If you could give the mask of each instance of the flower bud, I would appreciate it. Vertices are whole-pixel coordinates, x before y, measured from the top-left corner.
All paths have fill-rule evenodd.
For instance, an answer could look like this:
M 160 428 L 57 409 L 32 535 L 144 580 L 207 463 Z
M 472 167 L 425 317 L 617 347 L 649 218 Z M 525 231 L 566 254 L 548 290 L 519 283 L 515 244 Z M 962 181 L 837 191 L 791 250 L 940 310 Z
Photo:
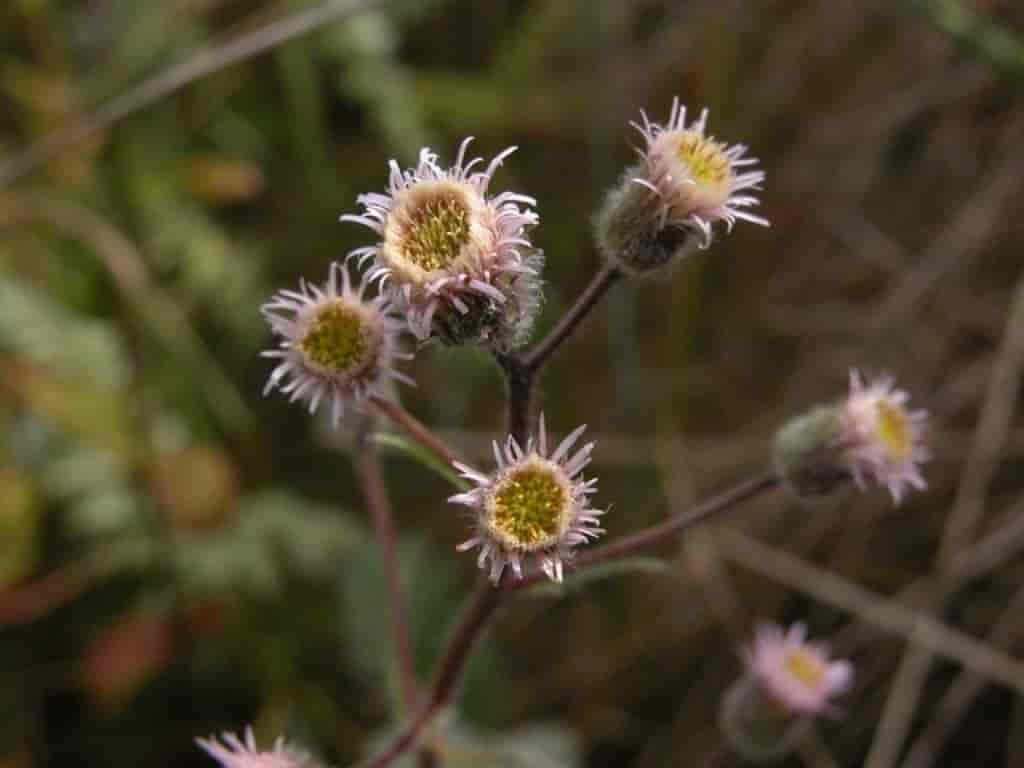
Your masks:
M 838 439 L 840 431 L 839 407 L 834 406 L 818 406 L 786 423 L 776 434 L 773 445 L 773 460 L 776 471 L 787 489 L 800 498 L 805 499 L 829 495 L 849 480 L 850 474 L 838 449 Z
M 753 645 L 745 650 L 746 673 L 724 694 L 719 713 L 719 724 L 730 744 L 742 757 L 753 762 L 763 762 L 777 759 L 788 753 L 802 736 L 812 716 L 837 713 L 830 700 L 849 688 L 853 675 L 852 665 L 844 660 L 830 661 L 825 646 L 806 642 L 804 624 L 796 623 L 787 630 L 771 623 L 758 627 Z
M 922 489 L 927 486 L 919 468 L 930 456 L 923 439 L 928 415 L 924 410 L 908 410 L 908 393 L 896 388 L 891 377 L 882 376 L 866 384 L 857 370 L 850 372 L 850 390 L 848 396 L 837 404 L 817 407 L 787 423 L 777 432 L 773 447 L 773 459 L 776 471 L 786 487 L 798 497 L 808 498 L 826 495 L 834 491 L 846 480 L 852 478 L 862 490 L 870 480 L 888 490 L 897 505 L 909 487 Z
M 643 124 L 633 124 L 645 139 L 645 147 L 638 152 L 642 161 L 627 171 L 617 187 L 611 190 L 596 220 L 596 239 L 604 257 L 628 273 L 646 272 L 685 257 L 693 246 L 707 247 L 712 240 L 714 223 L 723 221 L 728 231 L 740 219 L 767 226 L 767 220 L 746 210 L 760 201 L 749 192 L 759 190 L 765 176 L 761 170 L 740 170 L 758 162 L 747 156 L 744 145 L 729 146 L 706 134 L 707 109 L 703 110 L 696 121 L 686 124 L 686 110 L 676 98 L 666 125 L 651 122 L 642 112 Z
M 743 759 L 752 763 L 773 762 L 785 757 L 803 737 L 809 727 L 810 718 L 796 716 L 780 707 L 763 692 L 751 676 L 743 675 L 727 690 L 720 704 L 718 724 L 730 747 Z

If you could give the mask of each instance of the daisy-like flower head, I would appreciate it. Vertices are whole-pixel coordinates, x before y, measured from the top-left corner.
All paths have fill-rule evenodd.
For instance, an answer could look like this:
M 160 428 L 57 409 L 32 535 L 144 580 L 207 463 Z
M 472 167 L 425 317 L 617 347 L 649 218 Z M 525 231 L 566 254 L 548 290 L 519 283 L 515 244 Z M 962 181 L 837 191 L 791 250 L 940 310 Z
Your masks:
M 339 264 L 332 264 L 327 283 L 323 287 L 301 281 L 299 291 L 280 290 L 261 309 L 278 341 L 278 347 L 261 354 L 279 360 L 264 389 L 264 395 L 277 388 L 295 400 L 305 400 L 312 414 L 321 403 L 330 404 L 333 424 L 337 427 L 347 403 L 358 403 L 369 394 L 379 391 L 385 380 L 394 379 L 413 385 L 411 380 L 393 367 L 395 358 L 406 359 L 411 356 L 397 350 L 397 339 L 404 326 L 385 297 L 364 298 L 365 280 L 353 287 L 348 270 Z
M 701 234 L 703 248 L 711 242 L 713 223 L 723 220 L 729 230 L 738 218 L 766 226 L 769 221 L 746 210 L 759 203 L 759 199 L 750 193 L 759 189 L 765 177 L 763 170 L 741 170 L 757 164 L 757 159 L 746 156 L 747 147 L 740 144 L 730 146 L 705 133 L 708 110 L 703 108 L 698 119 L 688 125 L 686 121 L 687 110 L 676 97 L 673 102 L 668 122 L 664 125 L 650 121 L 645 113 L 641 111 L 642 123 L 631 123 L 644 137 L 646 147 L 638 150 L 641 158 L 640 171 L 631 180 L 647 189 L 653 197 L 662 226 L 696 230 Z
M 243 739 L 230 732 L 223 733 L 219 740 L 215 735 L 207 739 L 199 738 L 195 740 L 198 745 L 225 768 L 314 768 L 318 764 L 307 753 L 287 745 L 282 736 L 276 740 L 272 749 L 262 751 L 257 748 L 252 728 L 247 726 Z
M 920 472 L 920 465 L 930 457 L 924 441 L 928 413 L 923 410 L 908 410 L 908 394 L 895 387 L 892 377 L 883 375 L 867 384 L 856 369 L 850 372 L 850 392 L 840 407 L 838 443 L 850 473 L 860 487 L 869 479 L 888 489 L 896 503 L 900 502 L 908 487 L 923 489 L 927 484 Z
M 501 447 L 496 440 L 493 445 L 497 469 L 491 474 L 484 474 L 463 464 L 455 464 L 463 477 L 476 485 L 472 490 L 450 497 L 449 501 L 470 507 L 474 512 L 475 535 L 457 548 L 462 552 L 479 547 L 478 566 L 489 571 L 491 582 L 499 582 L 506 566 L 511 566 L 516 578 L 522 578 L 522 560 L 531 556 L 537 559 L 543 572 L 553 581 L 562 582 L 564 563 L 571 559 L 577 546 L 604 533 L 598 521 L 604 511 L 589 507 L 589 496 L 596 492 L 596 479 L 583 480 L 580 474 L 590 461 L 593 443 L 588 443 L 570 456 L 571 449 L 586 428 L 581 426 L 568 435 L 549 456 L 544 418 L 540 416 L 538 441 L 530 437 L 524 450 L 511 435 Z
M 830 661 L 827 651 L 823 645 L 806 642 L 806 627 L 801 623 L 795 623 L 786 631 L 774 623 L 758 626 L 753 645 L 745 651 L 745 660 L 750 673 L 763 693 L 786 711 L 796 714 L 836 714 L 830 700 L 848 689 L 853 679 L 853 666 L 846 660 Z
M 490 341 L 506 312 L 505 304 L 515 300 L 516 283 L 522 278 L 536 277 L 539 265 L 529 257 L 536 251 L 526 235 L 539 219 L 530 206 L 537 205 L 533 198 L 507 191 L 491 197 L 487 192 L 493 175 L 514 147 L 499 153 L 483 171 L 473 171 L 482 158 L 465 159 L 470 139 L 462 142 L 454 166 L 442 169 L 437 155 L 428 148 L 422 149 L 416 167 L 403 171 L 395 161 L 391 160 L 388 192 L 361 194 L 356 200 L 365 210 L 359 215 L 345 214 L 340 220 L 363 224 L 381 236 L 377 244 L 357 249 L 349 255 L 361 264 L 373 260 L 367 276 L 386 289 L 406 316 L 412 332 L 422 341 L 433 334 L 450 343 L 481 340 Z M 435 317 L 454 315 L 438 329 Z

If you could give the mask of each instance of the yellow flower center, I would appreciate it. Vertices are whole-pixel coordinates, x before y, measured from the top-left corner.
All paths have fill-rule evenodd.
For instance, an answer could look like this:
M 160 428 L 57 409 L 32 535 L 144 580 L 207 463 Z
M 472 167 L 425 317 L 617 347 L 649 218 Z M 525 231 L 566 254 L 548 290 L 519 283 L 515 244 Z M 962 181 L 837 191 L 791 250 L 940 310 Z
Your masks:
M 542 546 L 558 537 L 563 531 L 566 508 L 570 501 L 568 490 L 552 469 L 545 466 L 532 465 L 514 471 L 500 481 L 493 495 L 491 525 L 508 541 L 525 548 Z
M 457 257 L 470 237 L 470 211 L 464 199 L 452 189 L 444 189 L 437 194 L 427 196 L 417 202 L 406 214 L 405 233 L 402 243 L 402 252 L 405 258 L 427 272 L 448 267 Z
M 321 308 L 298 345 L 309 363 L 332 373 L 350 373 L 362 367 L 366 362 L 371 347 L 365 322 L 360 312 L 339 302 L 335 302 Z
M 896 458 L 906 458 L 912 453 L 913 440 L 908 417 L 906 411 L 899 406 L 885 400 L 880 400 L 876 405 L 876 435 L 889 452 Z
M 732 177 L 732 169 L 730 161 L 724 154 L 725 145 L 704 137 L 695 131 L 682 131 L 676 139 L 675 146 L 677 158 L 687 166 L 693 179 L 701 186 L 714 187 L 728 184 Z
M 784 661 L 785 670 L 801 683 L 810 688 L 819 688 L 824 681 L 826 670 L 825 665 L 815 656 L 802 649 L 794 649 L 787 652 Z

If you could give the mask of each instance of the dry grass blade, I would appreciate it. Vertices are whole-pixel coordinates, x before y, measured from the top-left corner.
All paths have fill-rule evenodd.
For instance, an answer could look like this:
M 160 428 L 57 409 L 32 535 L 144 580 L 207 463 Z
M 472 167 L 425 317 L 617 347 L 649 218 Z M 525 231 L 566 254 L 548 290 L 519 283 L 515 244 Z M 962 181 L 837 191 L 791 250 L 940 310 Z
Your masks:
M 955 662 L 992 681 L 999 683 L 1024 694 L 1024 664 L 939 621 L 852 583 L 836 574 L 735 531 L 723 531 L 718 535 L 723 554 L 744 568 L 763 575 L 791 589 L 804 593 L 834 607 L 854 614 L 866 623 L 908 639 L 912 637 L 918 645 Z

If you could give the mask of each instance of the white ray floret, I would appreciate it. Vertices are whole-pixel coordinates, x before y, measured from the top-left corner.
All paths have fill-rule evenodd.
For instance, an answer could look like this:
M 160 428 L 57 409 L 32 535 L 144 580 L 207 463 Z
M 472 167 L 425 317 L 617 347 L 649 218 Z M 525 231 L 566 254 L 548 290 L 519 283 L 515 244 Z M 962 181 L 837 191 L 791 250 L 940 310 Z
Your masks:
M 926 410 L 908 410 L 909 395 L 897 388 L 891 376 L 883 375 L 866 384 L 858 370 L 850 370 L 850 393 L 840 407 L 839 443 L 848 468 L 856 483 L 863 488 L 869 479 L 889 490 L 894 502 L 899 503 L 909 488 L 925 489 L 926 482 L 920 471 L 921 464 L 929 459 L 930 453 L 924 442 L 928 416 Z
M 318 764 L 306 753 L 290 746 L 280 736 L 270 750 L 258 750 L 251 726 L 247 727 L 244 734 L 244 739 L 231 732 L 224 732 L 220 737 L 200 738 L 196 739 L 197 744 L 224 768 L 314 768 Z

